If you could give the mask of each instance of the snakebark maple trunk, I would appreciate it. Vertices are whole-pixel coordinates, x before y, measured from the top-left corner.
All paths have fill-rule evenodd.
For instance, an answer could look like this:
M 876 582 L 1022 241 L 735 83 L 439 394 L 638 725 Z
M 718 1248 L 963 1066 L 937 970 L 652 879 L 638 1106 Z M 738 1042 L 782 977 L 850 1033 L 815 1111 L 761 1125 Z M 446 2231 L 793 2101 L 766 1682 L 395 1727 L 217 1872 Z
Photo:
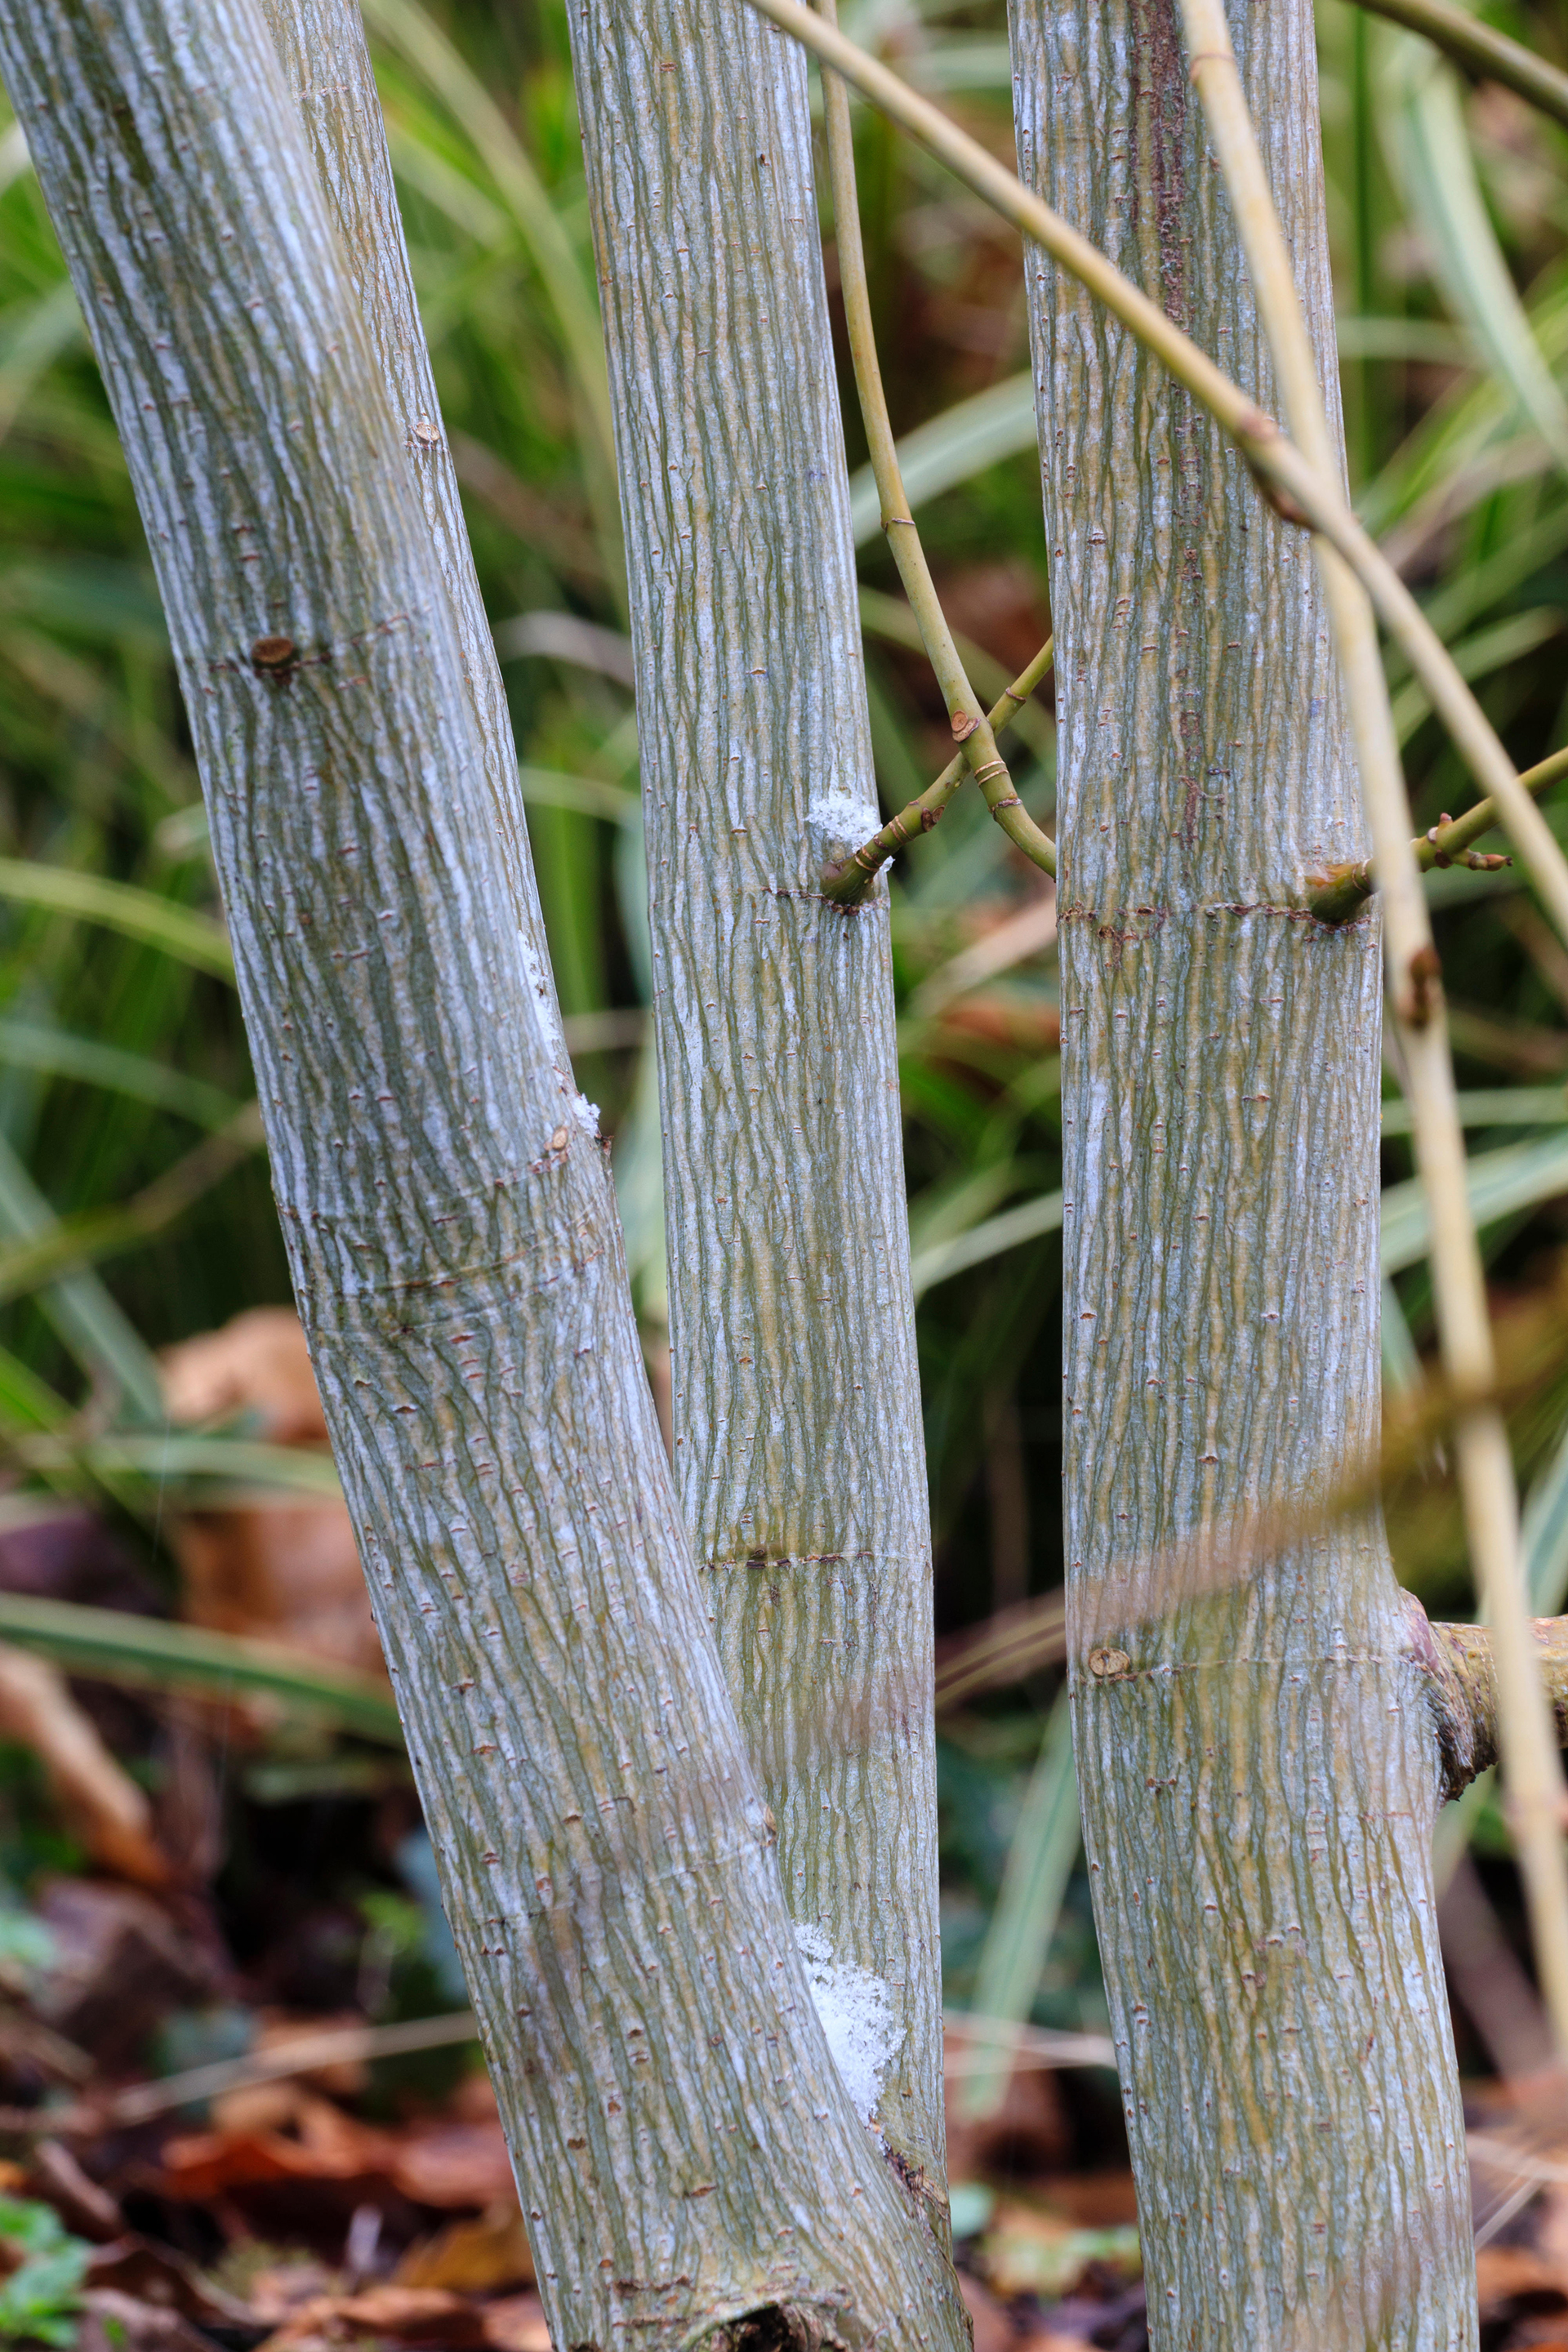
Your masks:
M 1368 2346 L 1457 2352 L 1477 2331 L 1463 2132 L 1432 1895 L 1428 1843 L 1441 1785 L 1427 1679 L 1376 1519 L 1341 1522 L 1228 1592 L 1175 1590 L 1158 1621 L 1118 1611 L 1123 1566 L 1253 1506 L 1327 1487 L 1377 1431 L 1380 954 L 1373 921 L 1331 931 L 1302 912 L 1304 876 L 1363 849 L 1357 788 L 1310 541 L 1269 513 L 1210 420 L 1034 248 L 1027 263 L 1058 655 L 1062 942 L 1066 1498 L 1073 1706 L 1088 1856 L 1137 2181 L 1154 2347 Z M 1273 414 L 1272 377 L 1223 187 L 1208 154 L 1172 0 L 1011 0 L 1021 174 L 1141 283 Z M 1337 425 L 1339 412 L 1310 6 L 1300 0 L 1232 13 L 1232 31 Z
M 352 277 L 277 56 L 252 0 L 0 0 L 0 56 L 97 348 L 152 550 L 202 775 L 291 1269 L 458 1938 L 512 2148 L 552 2336 L 567 2346 L 887 2342 L 904 2328 L 939 2352 L 962 2352 L 967 2331 L 945 2256 L 845 2088 L 816 2011 L 779 1883 L 773 1831 L 722 1677 L 647 1389 L 604 1156 L 563 1054 L 495 718 L 444 493 L 416 476 L 439 419 L 402 409 L 413 372 L 391 356 L 408 322 L 366 336 L 375 272 Z
M 736 0 L 590 0 L 569 12 L 610 361 L 636 656 L 664 1150 L 677 1479 L 726 1671 L 778 1830 L 784 1886 L 863 2111 L 874 2116 L 908 2187 L 946 2235 L 929 1513 L 910 1282 L 886 891 L 849 917 L 824 898 L 820 867 L 878 825 L 844 449 L 826 311 L 804 56 Z

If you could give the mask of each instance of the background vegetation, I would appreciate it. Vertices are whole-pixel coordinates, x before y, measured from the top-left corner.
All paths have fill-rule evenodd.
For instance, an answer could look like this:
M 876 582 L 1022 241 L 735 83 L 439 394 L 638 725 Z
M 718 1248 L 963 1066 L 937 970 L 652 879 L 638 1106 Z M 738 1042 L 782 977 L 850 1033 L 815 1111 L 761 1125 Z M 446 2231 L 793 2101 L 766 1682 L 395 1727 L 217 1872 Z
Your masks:
M 162 1606 L 178 1605 L 180 1517 L 233 1499 L 232 1441 L 258 1424 L 221 1414 L 174 1443 L 152 1357 L 288 1291 L 225 961 L 196 783 L 142 540 L 100 386 L 16 126 L 0 131 L 0 1544 L 47 1512 L 89 1504 Z M 605 1114 L 656 1385 L 665 1300 L 635 730 L 593 309 L 594 278 L 562 0 L 369 0 L 372 27 L 414 262 L 484 590 L 505 663 L 540 884 L 580 1083 Z M 1468 89 L 1407 35 L 1321 0 L 1322 100 L 1351 479 L 1360 510 L 1418 591 L 1522 769 L 1568 740 L 1568 135 L 1496 87 Z M 1051 895 L 968 795 L 892 870 L 896 977 L 941 1627 L 946 1634 L 1059 1583 L 1058 1036 Z M 984 691 L 1021 667 L 1050 627 L 1018 246 L 1012 234 L 879 121 L 859 115 L 858 164 L 889 397 L 940 590 Z M 1511 873 L 1431 877 L 1497 1304 L 1531 1335 L 1512 1424 L 1521 1476 L 1535 1485 L 1539 1606 L 1556 1606 L 1568 1578 L 1568 1370 L 1551 1337 L 1568 1188 L 1568 962 Z M 942 1751 L 950 1997 L 967 2004 L 990 1928 L 989 1985 L 1039 2026 L 1096 2028 L 1102 2017 L 1086 1895 L 1070 1872 L 1070 1766 L 1044 1736 L 1055 1692 L 1048 1672 L 947 1721 Z M 416 1955 L 395 1764 L 353 1742 L 296 1746 L 221 1780 L 220 1889 L 242 1954 L 272 1843 L 314 1854 L 315 1893 L 341 1919 L 346 1978 L 363 1986 L 366 1950 Z M 843 21 L 1010 159 L 1009 71 L 1002 1 L 863 0 Z M 900 805 L 946 762 L 952 740 L 858 476 L 868 680 L 883 801 Z M 1429 1309 L 1396 1068 L 1386 1073 L 1387 1372 L 1403 1384 L 1428 1343 Z M 1462 1534 L 1440 1453 L 1389 1497 L 1402 1579 L 1445 1614 L 1468 1613 Z M 20 1746 L 0 1768 L 0 1855 L 17 1902 L 74 1852 Z M 1400 678 L 1395 710 L 1422 824 L 1472 796 L 1415 685 Z M 1025 798 L 1047 819 L 1056 781 L 1048 687 L 1021 725 Z M 1501 1822 L 1479 1801 L 1468 1812 L 1490 1901 L 1510 1927 L 1516 1908 Z M 1494 5 L 1497 24 L 1566 64 L 1568 25 L 1556 8 Z M 1114 2151 L 1115 2112 L 1100 2075 L 1076 2090 L 1092 2146 Z M 407 1960 L 405 2006 L 440 2006 L 439 1982 Z M 866 454 L 841 352 L 850 466 Z M 1489 2053 L 1460 2010 L 1461 2053 L 1475 2069 Z M 314 1475 L 258 1454 L 250 1480 Z

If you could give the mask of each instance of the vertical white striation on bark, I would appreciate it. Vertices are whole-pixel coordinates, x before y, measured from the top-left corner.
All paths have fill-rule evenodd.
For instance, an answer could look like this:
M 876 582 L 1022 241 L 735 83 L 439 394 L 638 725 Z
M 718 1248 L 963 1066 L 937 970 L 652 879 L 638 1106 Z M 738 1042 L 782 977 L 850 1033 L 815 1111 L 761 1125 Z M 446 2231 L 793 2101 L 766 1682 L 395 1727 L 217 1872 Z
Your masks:
M 544 932 L 521 799 L 510 719 L 491 632 L 476 575 L 458 488 L 413 283 L 379 100 L 357 0 L 261 0 L 262 12 L 304 129 L 343 264 L 376 358 L 452 609 L 466 677 L 479 721 L 500 835 L 526 929 L 542 940 Z M 552 975 L 543 957 L 538 962 L 536 991 L 552 1024 L 560 1022 Z
M 900 2032 L 876 2104 L 877 2121 L 907 2179 L 945 2221 L 931 1659 L 930 1530 L 910 1289 L 885 892 L 851 916 L 823 901 L 817 877 L 825 849 L 852 846 L 877 824 L 841 425 L 831 360 L 802 55 L 733 0 L 591 0 L 570 14 L 611 369 L 636 650 L 664 1142 L 677 1475 L 726 1671 L 778 1825 L 785 1893 L 797 1919 L 848 1968 L 882 1979 Z
M 1380 1527 L 1348 1521 L 1227 1596 L 1177 1595 L 1162 1622 L 1123 1622 L 1115 1566 L 1267 1496 L 1306 1492 L 1376 1436 L 1379 968 L 1372 922 L 1331 932 L 1300 912 L 1305 871 L 1362 849 L 1356 787 L 1310 541 L 1271 517 L 1213 425 L 1034 248 L 1027 258 L 1055 614 L 1060 729 L 1067 1519 L 1075 1723 L 1086 1838 L 1140 2198 L 1153 2345 L 1219 2352 L 1350 2344 L 1452 2352 L 1476 2336 L 1464 2147 L 1429 1874 L 1434 1748 Z M 1224 191 L 1205 144 L 1173 0 L 1012 0 L 1020 170 L 1270 408 L 1272 383 Z M 1279 0 L 1231 20 L 1327 386 L 1337 386 L 1309 5 Z M 1085 1626 L 1111 1656 L 1085 1660 Z
M 0 54 L 101 362 L 153 551 L 204 781 L 290 1262 L 456 1931 L 519 2168 L 551 2330 L 562 2347 L 692 2346 L 747 2312 L 798 2313 L 799 2341 L 964 2343 L 951 2273 L 841 2090 L 781 1895 L 766 1818 L 708 1628 L 640 1363 L 604 1158 L 537 990 L 541 940 L 520 918 L 451 603 L 278 60 L 250 0 L 0 0 Z

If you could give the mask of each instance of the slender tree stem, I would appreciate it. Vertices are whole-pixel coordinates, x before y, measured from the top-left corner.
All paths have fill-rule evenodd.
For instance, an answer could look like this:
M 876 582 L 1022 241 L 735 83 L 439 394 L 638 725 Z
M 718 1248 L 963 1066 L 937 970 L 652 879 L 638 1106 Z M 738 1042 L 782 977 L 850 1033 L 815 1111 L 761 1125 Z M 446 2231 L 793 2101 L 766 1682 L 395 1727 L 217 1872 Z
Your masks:
M 1477 75 L 1502 83 L 1568 125 L 1568 75 L 1450 0 L 1358 0 L 1361 6 L 1418 33 Z
M 945 2233 L 929 1491 L 918 1429 L 920 1410 L 886 900 L 850 924 L 820 894 L 822 787 L 858 811 L 876 808 L 846 467 L 813 180 L 808 59 L 731 0 L 585 0 L 571 13 L 574 60 L 615 409 L 639 719 L 668 1253 L 674 1466 L 720 1653 L 774 1822 L 784 1895 L 812 1960 L 858 1984 L 887 2031 L 858 2076 L 900 2194 Z M 851 1292 L 837 1277 L 847 1259 L 862 1270 Z M 850 815 L 850 841 L 876 819 Z
M 968 771 L 968 762 L 961 751 L 928 788 L 894 816 L 871 839 L 842 859 L 829 862 L 823 869 L 824 894 L 845 907 L 853 907 L 862 901 L 881 866 L 913 836 L 931 830 L 942 815 Z M 1009 725 L 1050 670 L 1054 656 L 1054 637 L 1047 637 L 1038 653 L 992 707 L 987 716 L 990 728 L 998 734 Z M 1057 871 L 1055 845 L 1040 835 L 1043 847 L 1035 861 L 1054 877 Z
M 1564 940 L 1568 940 L 1568 861 L 1521 782 L 1500 741 L 1414 597 L 1358 522 L 1335 484 L 1321 475 L 1253 401 L 1101 252 L 940 110 L 852 42 L 793 0 L 748 0 L 751 5 L 844 76 L 1100 300 L 1212 415 L 1236 445 L 1266 495 L 1282 516 L 1317 530 L 1337 549 L 1365 585 L 1384 627 L 1401 646 L 1461 755 L 1484 791 L 1495 797 L 1502 823 Z
M 1405 1059 L 1415 1150 L 1430 1208 L 1432 1270 L 1444 1368 L 1458 1391 L 1478 1393 L 1494 1387 L 1496 1367 L 1482 1266 L 1468 1199 L 1464 1153 L 1437 968 L 1371 603 L 1342 558 L 1320 539 L 1318 550 L 1385 908 L 1385 936 L 1394 1014 Z M 1517 1499 L 1505 1425 L 1494 1404 L 1463 1412 L 1456 1431 L 1456 1452 L 1472 1562 L 1492 1633 L 1500 1735 L 1540 1975 L 1560 2050 L 1568 2058 L 1568 1868 L 1562 1834 L 1564 1780 L 1528 1629 L 1519 1558 Z M 1255 135 L 1220 0 L 1181 0 L 1193 74 L 1226 186 L 1291 430 L 1301 453 L 1323 480 L 1337 480 L 1341 468 L 1291 267 Z
M 1411 844 L 1421 872 L 1458 865 L 1480 871 L 1496 870 L 1510 862 L 1504 856 L 1476 852 L 1470 845 L 1500 822 L 1495 801 L 1485 797 L 1457 819 L 1445 818 Z M 1374 859 L 1369 858 L 1330 870 L 1309 901 L 1310 910 L 1321 921 L 1338 924 L 1352 918 L 1378 887 Z M 1568 772 L 1568 751 L 1561 750 L 1520 775 L 1520 782 L 1526 791 L 1536 796 Z
M 931 667 L 946 702 L 954 736 L 962 743 L 961 766 L 973 774 L 994 818 L 1010 840 L 1044 870 L 1055 874 L 1055 847 L 1024 810 L 995 742 L 994 723 L 970 682 L 941 604 L 905 491 L 876 345 L 862 239 L 847 92 L 841 77 L 825 67 L 822 77 L 827 152 L 841 287 L 853 365 L 884 530 Z M 827 26 L 837 30 L 837 0 L 816 0 Z M 934 807 L 938 815 L 950 792 Z
M 673 2347 L 731 2341 L 730 2327 L 852 2345 L 910 2336 L 957 2352 L 964 2323 L 949 2267 L 842 2083 L 782 1895 L 772 1822 L 728 1694 L 647 1387 L 596 1115 L 575 1092 L 546 991 L 544 940 L 521 908 L 458 619 L 386 384 L 278 56 L 254 0 L 0 0 L 0 59 L 97 348 L 152 551 L 203 782 L 292 1276 L 459 1948 L 512 2148 L 553 2341 Z

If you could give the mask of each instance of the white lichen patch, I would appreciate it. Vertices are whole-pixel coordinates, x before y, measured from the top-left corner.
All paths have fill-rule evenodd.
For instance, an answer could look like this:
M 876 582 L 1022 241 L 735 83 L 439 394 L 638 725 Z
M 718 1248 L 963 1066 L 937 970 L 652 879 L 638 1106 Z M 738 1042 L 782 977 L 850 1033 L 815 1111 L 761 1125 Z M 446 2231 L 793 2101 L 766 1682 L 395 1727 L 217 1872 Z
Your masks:
M 579 1092 L 574 1091 L 570 1097 L 570 1107 L 573 1116 L 580 1129 L 586 1134 L 596 1139 L 599 1132 L 600 1108 L 588 1100 Z
M 807 824 L 817 837 L 815 845 L 821 854 L 841 855 L 862 845 L 878 829 L 879 819 L 876 806 L 861 795 L 839 787 L 821 793 L 811 801 L 806 811 Z
M 883 2082 L 903 2038 L 889 1986 L 879 1976 L 851 1962 L 837 1959 L 823 1929 L 811 1923 L 795 1923 L 795 1934 L 815 2004 L 838 2072 L 858 2116 L 868 2123 L 874 2119 Z

